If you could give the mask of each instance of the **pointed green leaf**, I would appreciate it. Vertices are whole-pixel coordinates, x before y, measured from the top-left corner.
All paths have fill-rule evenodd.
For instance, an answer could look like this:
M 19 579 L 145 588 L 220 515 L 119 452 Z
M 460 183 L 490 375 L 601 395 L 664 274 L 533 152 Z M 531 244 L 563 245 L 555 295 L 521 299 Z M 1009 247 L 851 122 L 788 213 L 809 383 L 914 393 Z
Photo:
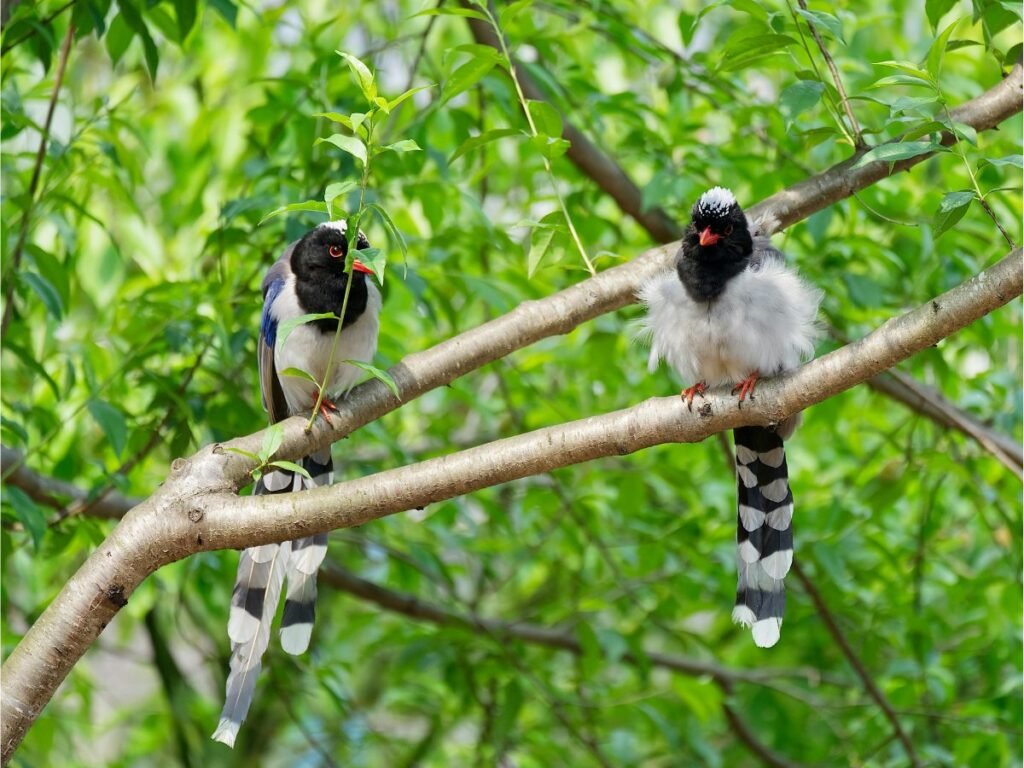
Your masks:
M 353 258 L 357 257 L 362 264 L 371 270 L 381 285 L 383 285 L 384 276 L 387 260 L 386 256 L 382 250 L 378 248 L 367 248 L 358 250 Z
M 117 456 L 121 457 L 127 441 L 127 425 L 123 413 L 117 408 L 103 400 L 94 399 L 89 402 L 87 408 L 90 414 L 103 431 Z
M 21 281 L 26 284 L 37 294 L 50 315 L 59 321 L 63 318 L 63 305 L 59 294 L 52 284 L 39 274 L 34 272 L 21 272 L 18 276 Z
M 979 170 L 987 165 L 999 167 L 1001 166 L 1012 165 L 1020 168 L 1024 168 L 1024 156 L 1018 154 L 996 159 L 982 159 L 978 166 Z
M 284 460 L 275 461 L 269 462 L 269 466 L 273 466 L 296 473 L 308 479 L 312 479 L 310 473 L 303 467 L 295 462 Z
M 820 29 L 822 28 L 826 29 L 838 40 L 846 44 L 843 33 L 841 20 L 832 14 L 826 12 L 799 8 L 796 12 L 804 17 L 807 21 Z
M 364 362 L 356 360 L 351 359 L 343 361 L 368 373 L 373 377 L 383 382 L 395 396 L 396 398 L 401 399 L 397 385 L 392 376 L 386 371 Z
M 260 452 L 259 457 L 264 465 L 273 456 L 283 442 L 284 434 L 283 426 L 280 424 L 273 424 L 265 430 L 264 437 Z
M 956 208 L 968 205 L 975 199 L 975 192 L 972 190 L 958 191 L 946 193 L 943 198 L 940 204 L 940 213 L 944 213 Z
M 315 143 L 329 143 L 350 154 L 357 158 L 365 165 L 367 158 L 367 153 L 365 144 L 358 137 L 337 133 L 325 139 L 323 138 L 318 138 Z
M 300 211 L 316 212 L 327 214 L 328 210 L 326 203 L 319 201 L 305 201 L 307 202 L 289 204 L 278 208 L 266 215 L 260 220 L 259 225 L 276 216 L 285 213 Z
M 10 504 L 14 511 L 16 516 L 30 534 L 34 549 L 38 551 L 40 544 L 47 529 L 47 521 L 44 513 L 37 503 L 19 488 L 5 483 L 3 497 L 4 501 Z
M 936 240 L 943 234 L 954 226 L 966 213 L 970 205 L 970 200 L 965 204 L 945 210 L 940 209 L 933 218 L 932 224 L 933 232 L 933 236 Z
M 370 203 L 366 208 L 377 213 L 383 223 L 399 246 L 404 260 L 407 260 L 407 247 L 404 238 L 386 211 L 379 205 L 375 203 Z
M 455 96 L 470 88 L 482 79 L 495 65 L 494 59 L 487 57 L 475 57 L 457 68 L 443 85 L 441 100 L 445 103 Z
M 787 118 L 791 119 L 814 106 L 818 103 L 826 87 L 820 82 L 811 80 L 800 80 L 782 91 L 779 100 L 780 109 Z
M 317 379 L 313 375 L 306 371 L 295 367 L 288 367 L 283 370 L 278 372 L 278 375 L 304 379 L 318 385 Z
M 949 38 L 953 30 L 957 25 L 959 21 L 954 21 L 933 41 L 929 49 L 926 59 L 926 69 L 934 81 L 938 82 L 942 63 L 946 50 Z
M 380 151 L 392 151 L 402 153 L 416 151 L 422 151 L 418 144 L 413 140 L 403 140 L 384 146 Z
M 377 90 L 373 75 L 363 62 L 354 56 L 341 51 L 336 51 L 348 64 L 356 78 L 362 92 L 367 101 L 372 102 L 377 96 Z
M 328 319 L 339 320 L 338 316 L 334 313 L 329 312 L 327 313 L 313 313 L 303 315 L 280 322 L 278 326 L 277 337 L 277 345 L 283 345 L 294 329 L 300 325 L 322 319 Z
M 360 187 L 359 183 L 350 180 L 350 181 L 331 183 L 325 188 L 324 200 L 327 206 L 329 216 L 334 217 L 333 208 L 333 202 L 338 198 Z
M 470 137 L 463 142 L 449 159 L 448 163 L 452 163 L 460 157 L 478 148 L 496 140 L 510 136 L 518 136 L 522 137 L 528 135 L 519 129 L 506 128 L 502 129 L 493 129 L 477 136 Z
M 388 112 L 393 111 L 398 106 L 416 93 L 428 89 L 435 87 L 434 84 L 430 84 L 409 89 L 394 99 L 388 102 Z
M 556 233 L 555 227 L 539 227 L 534 229 L 531 238 L 531 246 L 528 255 L 528 277 L 532 277 L 537 268 L 547 251 Z
M 875 161 L 893 162 L 939 151 L 949 151 L 938 142 L 908 141 L 900 143 L 887 143 L 874 148 L 863 155 L 851 168 L 858 168 Z
M 222 447 L 220 450 L 240 455 L 245 457 L 257 464 L 261 464 L 261 458 L 256 454 L 239 448 L 231 447 Z

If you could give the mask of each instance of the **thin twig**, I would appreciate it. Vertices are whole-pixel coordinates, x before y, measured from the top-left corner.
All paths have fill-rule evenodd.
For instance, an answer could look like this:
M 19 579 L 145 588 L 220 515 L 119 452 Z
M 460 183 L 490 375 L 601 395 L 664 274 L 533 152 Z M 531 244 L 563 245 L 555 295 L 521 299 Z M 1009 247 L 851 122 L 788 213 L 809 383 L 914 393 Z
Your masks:
M 840 100 L 850 124 L 853 135 L 855 148 L 860 149 L 864 147 L 864 143 L 860 126 L 854 114 L 837 68 L 821 37 L 815 24 L 805 15 L 804 20 L 809 28 L 814 39 L 828 66 L 840 97 Z M 806 12 L 808 8 L 805 0 L 797 0 L 800 8 Z
M 12 258 L 6 279 L 5 302 L 0 330 L 0 339 L 5 336 L 12 315 L 14 292 L 22 255 L 26 241 L 31 217 L 35 203 L 37 191 L 56 105 L 63 79 L 75 30 L 74 24 L 69 24 L 62 46 L 57 70 L 30 182 L 28 192 L 28 199 L 22 219 L 17 242 L 12 252 Z
M 894 733 L 901 743 L 912 765 L 917 768 L 922 765 L 914 747 L 898 718 L 891 704 L 877 685 L 841 630 L 818 590 L 806 574 L 798 561 L 794 561 L 791 568 L 814 604 L 816 609 L 830 634 L 863 683 L 867 692 L 880 708 L 893 727 Z
M 8 43 L 4 44 L 0 50 L 0 55 L 4 55 L 17 46 L 36 35 L 40 29 L 44 27 L 51 22 L 65 11 L 73 6 L 77 0 L 71 0 L 48 16 L 32 26 L 28 31 L 20 37 Z

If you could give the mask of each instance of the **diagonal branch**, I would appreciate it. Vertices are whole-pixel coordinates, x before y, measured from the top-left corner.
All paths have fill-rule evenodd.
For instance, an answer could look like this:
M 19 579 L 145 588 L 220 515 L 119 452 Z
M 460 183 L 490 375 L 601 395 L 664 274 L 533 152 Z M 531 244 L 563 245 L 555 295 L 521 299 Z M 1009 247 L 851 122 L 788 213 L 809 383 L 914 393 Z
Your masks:
M 854 146 L 857 150 L 865 147 L 860 126 L 854 114 L 837 68 L 816 26 L 812 21 L 809 15 L 804 15 L 804 19 L 817 45 L 829 68 L 843 107 L 850 124 L 850 128 L 853 134 Z M 810 14 L 805 0 L 797 0 L 800 7 L 805 13 Z
M 894 735 L 901 743 L 911 763 L 914 768 L 921 766 L 920 760 L 910 739 L 899 720 L 891 704 L 877 685 L 841 630 L 819 592 L 798 562 L 794 560 L 792 570 L 812 600 L 826 627 L 843 654 L 859 676 L 867 692 L 879 706 L 893 727 Z
M 989 269 L 911 312 L 888 321 L 866 337 L 761 386 L 756 400 L 738 410 L 735 400 L 721 391 L 710 394 L 699 411 L 689 413 L 678 397 L 653 398 L 634 407 L 524 434 L 472 449 L 304 493 L 239 498 L 225 482 L 232 457 L 216 447 L 203 450 L 189 460 L 175 460 L 168 481 L 126 517 L 64 587 L 3 664 L 2 755 L 6 762 L 66 675 L 141 582 L 157 568 L 200 551 L 244 547 L 286 540 L 356 525 L 498 484 L 596 458 L 629 453 L 664 442 L 695 442 L 721 430 L 749 424 L 770 425 L 867 380 L 1021 295 L 1024 261 L 1018 248 Z M 304 444 L 301 418 L 285 422 L 286 441 L 296 451 Z

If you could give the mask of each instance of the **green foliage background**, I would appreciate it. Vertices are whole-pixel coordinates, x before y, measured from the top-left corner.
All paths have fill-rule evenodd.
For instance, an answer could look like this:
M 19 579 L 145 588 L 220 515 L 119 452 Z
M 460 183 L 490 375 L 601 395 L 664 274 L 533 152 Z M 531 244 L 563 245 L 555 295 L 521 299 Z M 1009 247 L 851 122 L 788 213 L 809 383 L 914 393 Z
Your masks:
M 340 129 L 320 113 L 365 111 L 360 87 L 336 49 L 359 55 L 386 96 L 431 84 L 392 112 L 380 139 L 415 141 L 422 151 L 382 153 L 372 161 L 366 199 L 385 208 L 408 243 L 408 264 L 378 217 L 363 226 L 388 257 L 379 367 L 587 277 L 554 195 L 556 183 L 589 256 L 601 270 L 651 247 L 650 237 L 561 154 L 559 115 L 538 106 L 532 140 L 506 69 L 492 51 L 475 45 L 463 16 L 416 16 L 428 2 L 289 2 L 275 7 L 193 0 L 47 0 L 16 6 L 3 34 L 3 277 L 17 305 L 3 341 L 3 445 L 24 451 L 30 468 L 95 492 L 112 485 L 128 495 L 149 495 L 176 455 L 263 427 L 254 356 L 261 276 L 287 243 L 324 216 L 302 212 L 258 222 L 279 205 L 321 199 L 328 184 L 360 178 L 356 159 L 321 139 Z M 208 552 L 159 571 L 132 598 L 32 729 L 14 761 L 21 766 L 318 765 L 758 765 L 722 710 L 728 702 L 763 743 L 796 762 L 900 767 L 909 761 L 797 584 L 792 585 L 782 643 L 762 652 L 728 618 L 734 587 L 733 472 L 717 439 L 573 467 L 332 535 L 329 560 L 382 585 L 464 613 L 564 628 L 584 645 L 580 658 L 487 634 L 414 621 L 324 586 L 312 653 L 296 660 L 273 648 L 235 752 L 208 740 L 220 709 L 228 649 L 225 627 L 236 554 Z M 929 766 L 1021 764 L 1021 482 L 977 445 L 862 387 L 813 408 L 789 450 L 797 503 L 798 556 Z M 616 160 L 643 189 L 644 200 L 682 221 L 701 190 L 722 183 L 750 204 L 849 156 L 834 88 L 801 14 L 777 0 L 669 4 L 522 0 L 496 7 L 510 49 L 558 110 Z M 854 338 L 994 263 L 1009 248 L 973 195 L 972 177 L 1013 239 L 1021 240 L 1020 115 L 814 216 L 776 238 L 805 275 L 827 292 L 822 315 L 841 335 Z M 334 447 L 342 476 L 352 477 L 670 393 L 680 385 L 664 370 L 648 375 L 645 351 L 633 340 L 635 306 L 522 350 L 390 414 Z M 1021 54 L 1020 5 L 1010 2 L 841 2 L 812 8 L 871 145 L 917 128 L 923 142 L 946 120 L 938 99 L 953 106 L 992 86 Z M 113 524 L 81 515 L 47 526 L 55 512 L 4 486 L 2 591 L 4 656 Z M 1021 305 L 1016 301 L 902 367 L 999 431 L 1021 438 Z M 781 675 L 733 689 L 647 665 L 644 650 L 715 660 L 737 670 L 780 669 Z M 27 191 L 67 24 L 77 27 L 33 209 Z M 16 274 L 10 259 L 26 214 L 28 239 Z M 335 202 L 352 210 L 358 190 Z M 477 148 L 466 140 L 500 130 Z

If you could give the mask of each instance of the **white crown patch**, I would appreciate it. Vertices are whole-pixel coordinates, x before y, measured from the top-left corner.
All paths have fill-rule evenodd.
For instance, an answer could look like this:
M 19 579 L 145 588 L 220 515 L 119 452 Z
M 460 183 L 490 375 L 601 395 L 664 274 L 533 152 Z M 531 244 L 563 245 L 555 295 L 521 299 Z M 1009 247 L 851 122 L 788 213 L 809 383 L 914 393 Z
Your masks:
M 716 186 L 703 194 L 698 201 L 698 208 L 704 215 L 719 216 L 726 214 L 737 202 L 732 192 L 728 189 L 720 186 Z

